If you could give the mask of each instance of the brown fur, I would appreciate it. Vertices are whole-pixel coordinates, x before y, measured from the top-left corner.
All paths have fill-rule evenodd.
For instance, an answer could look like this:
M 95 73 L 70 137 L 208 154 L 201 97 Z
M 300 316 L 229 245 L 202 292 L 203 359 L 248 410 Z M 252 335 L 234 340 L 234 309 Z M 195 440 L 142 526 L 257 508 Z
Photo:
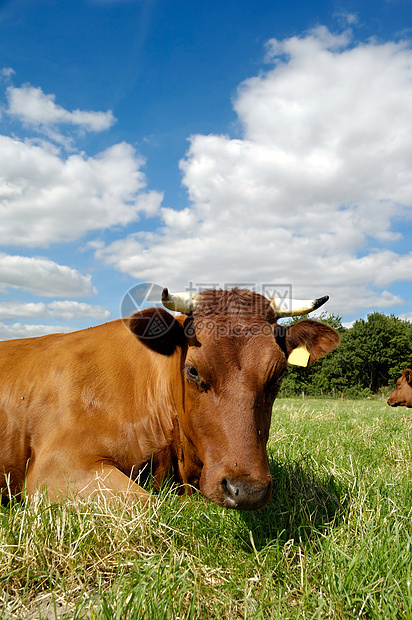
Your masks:
M 271 323 L 275 323 L 276 319 L 268 299 L 257 293 L 246 289 L 233 288 L 229 290 L 213 290 L 202 291 L 200 303 L 195 313 L 196 319 L 214 318 L 216 320 L 225 320 L 229 317 L 235 317 L 241 321 L 260 320 Z
M 405 369 L 403 372 L 401 377 L 397 380 L 395 389 L 388 399 L 387 403 L 391 406 L 405 406 L 408 408 L 412 407 L 412 369 Z
M 272 407 L 290 350 L 305 342 L 313 361 L 338 345 L 338 335 L 331 328 L 312 321 L 302 321 L 279 336 L 274 317 L 267 300 L 257 294 L 235 289 L 229 292 L 215 291 L 202 293 L 202 305 L 193 317 L 173 316 L 160 309 L 144 310 L 125 322 L 121 320 L 74 333 L 0 343 L 0 489 L 9 488 L 12 494 L 28 493 L 30 497 L 38 490 L 47 490 L 52 500 L 78 494 L 88 496 L 100 491 L 110 496 L 129 493 L 143 500 L 148 497 L 139 482 L 151 468 L 158 486 L 167 475 L 172 475 L 177 482 L 198 487 L 205 496 L 223 506 L 253 509 L 263 506 L 270 498 L 271 482 L 266 450 Z

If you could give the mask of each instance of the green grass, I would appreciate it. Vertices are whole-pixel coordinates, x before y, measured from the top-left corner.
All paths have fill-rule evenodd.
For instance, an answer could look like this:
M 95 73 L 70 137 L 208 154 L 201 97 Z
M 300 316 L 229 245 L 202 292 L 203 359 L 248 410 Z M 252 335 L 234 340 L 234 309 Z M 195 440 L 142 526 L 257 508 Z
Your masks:
M 11 503 L 0 510 L 0 618 L 147 619 L 182 619 L 351 618 L 412 618 L 412 464 L 411 443 L 412 421 L 407 408 L 392 409 L 380 401 L 352 401 L 280 399 L 275 403 L 269 448 L 274 484 L 273 500 L 261 511 L 246 513 L 224 510 L 198 496 L 182 500 L 165 487 L 149 508 L 95 504 L 83 502 L 48 505 L 41 497 L 35 504 Z

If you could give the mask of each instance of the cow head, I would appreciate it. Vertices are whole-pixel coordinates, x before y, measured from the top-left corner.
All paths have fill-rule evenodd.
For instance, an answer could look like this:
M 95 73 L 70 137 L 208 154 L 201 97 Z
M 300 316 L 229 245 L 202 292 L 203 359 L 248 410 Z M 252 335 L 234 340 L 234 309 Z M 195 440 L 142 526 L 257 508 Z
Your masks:
M 391 406 L 405 406 L 411 409 L 412 405 L 412 369 L 405 369 L 403 372 L 401 377 L 397 380 L 396 384 L 395 389 L 388 399 L 387 403 Z
M 175 346 L 183 347 L 182 377 L 184 388 L 184 404 L 179 420 L 183 450 L 184 481 L 199 488 L 202 494 L 223 507 L 250 510 L 260 508 L 268 502 L 271 496 L 272 484 L 266 448 L 269 435 L 273 402 L 277 394 L 292 351 L 301 350 L 310 364 L 339 345 L 339 337 L 336 331 L 324 324 L 306 319 L 287 328 L 276 323 L 280 313 L 275 302 L 248 290 L 233 289 L 229 291 L 203 291 L 199 297 L 186 299 L 182 310 L 189 314 L 166 319 L 169 327 L 164 336 L 169 354 Z M 144 320 L 149 321 L 150 311 L 144 311 Z M 317 305 L 313 303 L 303 309 L 307 312 Z M 140 321 L 138 313 L 133 320 Z

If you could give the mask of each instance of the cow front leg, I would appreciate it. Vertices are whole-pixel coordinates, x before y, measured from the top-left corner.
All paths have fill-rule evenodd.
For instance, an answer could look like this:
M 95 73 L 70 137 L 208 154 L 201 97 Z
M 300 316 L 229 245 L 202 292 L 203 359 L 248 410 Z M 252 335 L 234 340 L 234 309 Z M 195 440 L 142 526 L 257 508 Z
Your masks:
M 62 501 L 68 498 L 73 499 L 77 497 L 88 499 L 96 499 L 100 496 L 107 498 L 120 498 L 130 500 L 136 500 L 144 504 L 148 502 L 150 494 L 113 465 L 105 463 L 100 463 L 88 468 L 63 468 L 61 464 L 52 468 L 47 463 L 37 464 L 33 469 L 28 471 L 26 482 L 26 494 L 31 498 L 38 492 L 46 492 L 51 502 Z
M 149 493 L 113 465 L 102 465 L 93 472 L 94 477 L 81 488 L 77 488 L 76 492 L 77 496 L 88 498 L 99 497 L 97 496 L 102 495 L 107 498 L 119 497 L 123 499 L 137 500 L 141 503 L 146 504 L 149 500 L 151 496 Z

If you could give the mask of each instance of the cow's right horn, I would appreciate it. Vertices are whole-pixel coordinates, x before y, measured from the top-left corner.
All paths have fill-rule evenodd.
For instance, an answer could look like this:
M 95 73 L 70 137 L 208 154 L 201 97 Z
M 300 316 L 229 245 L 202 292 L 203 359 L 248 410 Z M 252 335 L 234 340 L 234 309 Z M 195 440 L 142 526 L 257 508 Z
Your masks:
M 270 304 L 278 317 L 291 317 L 303 315 L 315 310 L 324 304 L 330 298 L 327 295 L 318 299 L 308 300 L 299 300 L 291 299 L 289 305 L 285 304 L 285 300 L 280 298 L 269 298 Z
M 168 288 L 164 288 L 162 292 L 161 299 L 162 303 L 167 309 L 185 314 L 189 314 L 194 311 L 195 311 L 199 304 L 200 300 L 200 295 L 197 293 L 170 293 Z

